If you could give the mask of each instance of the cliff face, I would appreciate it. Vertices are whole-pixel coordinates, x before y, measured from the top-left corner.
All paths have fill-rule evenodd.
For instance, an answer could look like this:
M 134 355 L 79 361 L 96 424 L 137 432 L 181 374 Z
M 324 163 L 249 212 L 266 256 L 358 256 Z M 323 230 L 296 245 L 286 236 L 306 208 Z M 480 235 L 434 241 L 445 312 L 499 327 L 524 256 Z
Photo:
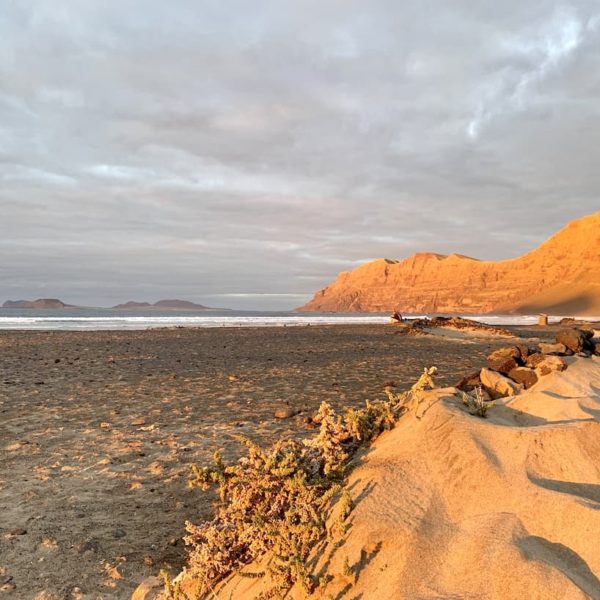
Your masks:
M 531 313 L 600 315 L 600 211 L 590 216 L 572 222 L 532 252 L 515 259 L 495 262 L 486 262 L 455 254 L 447 256 L 430 253 L 419 253 L 401 261 L 382 259 L 368 263 L 350 272 L 342 272 L 333 284 L 316 293 L 312 300 L 297 311 L 370 312 L 382 312 L 395 310 L 408 313 Z

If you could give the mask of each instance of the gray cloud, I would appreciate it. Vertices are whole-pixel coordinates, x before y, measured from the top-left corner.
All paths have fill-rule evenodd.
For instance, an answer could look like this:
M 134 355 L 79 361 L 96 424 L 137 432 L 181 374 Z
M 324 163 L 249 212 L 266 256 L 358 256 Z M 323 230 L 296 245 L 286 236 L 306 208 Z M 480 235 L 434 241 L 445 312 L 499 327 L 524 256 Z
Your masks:
M 295 2 L 99 0 L 11 0 L 0 12 L 0 294 L 6 297 L 59 296 L 71 302 L 106 304 L 131 298 L 152 299 L 175 295 L 213 304 L 250 308 L 291 308 L 342 271 L 379 256 L 400 258 L 418 250 L 456 251 L 488 259 L 510 258 L 529 250 L 570 219 L 599 210 L 600 62 L 600 10 L 595 0 L 521 2 L 304 0 Z

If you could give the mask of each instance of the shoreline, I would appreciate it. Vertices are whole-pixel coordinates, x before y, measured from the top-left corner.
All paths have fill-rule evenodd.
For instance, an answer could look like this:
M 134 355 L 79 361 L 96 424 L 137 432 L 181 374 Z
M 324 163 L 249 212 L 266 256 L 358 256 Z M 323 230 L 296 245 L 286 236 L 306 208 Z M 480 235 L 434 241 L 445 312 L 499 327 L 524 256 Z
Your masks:
M 366 399 L 384 398 L 384 388 L 393 383 L 399 391 L 413 384 L 425 365 L 440 368 L 440 383 L 450 385 L 482 364 L 490 350 L 508 343 L 506 338 L 457 340 L 439 336 L 402 337 L 389 325 L 329 325 L 304 327 L 257 327 L 160 329 L 135 331 L 0 331 L 1 376 L 0 387 L 0 510 L 4 516 L 0 531 L 0 573 L 16 584 L 15 597 L 28 599 L 43 591 L 67 598 L 76 586 L 85 600 L 126 598 L 143 578 L 165 568 L 175 574 L 186 557 L 181 540 L 186 519 L 198 522 L 210 516 L 210 498 L 186 488 L 192 464 L 209 464 L 214 450 L 223 449 L 227 461 L 239 455 L 240 447 L 233 437 L 242 434 L 264 446 L 281 437 L 305 438 L 310 425 L 307 421 L 324 399 L 337 409 L 363 406 Z M 514 332 L 528 337 L 543 335 L 537 328 L 517 327 Z M 279 409 L 291 409 L 287 418 L 274 417 Z
M 150 316 L 88 317 L 28 316 L 6 317 L 0 314 L 0 334 L 7 332 L 109 332 L 173 330 L 204 330 L 208 329 L 229 330 L 250 329 L 255 330 L 312 327 L 350 327 L 373 326 L 391 326 L 389 315 L 331 316 L 317 315 L 313 317 L 288 315 L 282 316 L 235 316 L 231 317 L 181 316 L 172 317 L 168 316 L 154 317 Z M 537 326 L 537 316 L 530 315 L 524 316 L 490 315 L 486 316 L 468 316 L 464 318 L 494 326 L 506 328 L 529 328 Z M 570 319 L 574 317 L 550 317 L 549 327 L 558 327 L 562 319 Z M 591 323 L 600 325 L 600 319 L 575 317 L 577 323 Z M 405 322 L 408 323 L 424 317 L 420 315 L 405 316 Z

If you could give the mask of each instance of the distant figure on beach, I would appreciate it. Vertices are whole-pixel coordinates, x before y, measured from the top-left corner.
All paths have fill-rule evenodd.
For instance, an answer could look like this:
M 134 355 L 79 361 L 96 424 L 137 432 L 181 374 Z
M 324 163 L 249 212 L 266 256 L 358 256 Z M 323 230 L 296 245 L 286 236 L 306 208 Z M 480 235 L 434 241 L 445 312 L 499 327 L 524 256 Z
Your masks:
M 397 311 L 394 311 L 390 318 L 391 322 L 394 323 L 399 323 L 403 322 L 403 318 L 401 314 Z

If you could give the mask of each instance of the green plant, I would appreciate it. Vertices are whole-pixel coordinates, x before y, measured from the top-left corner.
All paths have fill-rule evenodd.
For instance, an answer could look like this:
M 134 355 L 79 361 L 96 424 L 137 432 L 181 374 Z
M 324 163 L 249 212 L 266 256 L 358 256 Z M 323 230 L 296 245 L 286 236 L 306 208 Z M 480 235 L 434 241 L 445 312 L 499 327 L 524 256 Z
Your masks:
M 468 412 L 474 416 L 478 416 L 482 418 L 486 418 L 488 410 L 494 405 L 494 401 L 487 401 L 484 396 L 484 392 L 482 386 L 478 386 L 473 389 L 474 395 L 463 392 L 461 392 L 462 403 L 467 407 Z
M 366 402 L 364 409 L 348 409 L 340 416 L 324 401 L 313 419 L 321 425 L 317 435 L 304 441 L 280 440 L 265 450 L 244 437 L 237 438 L 246 448 L 246 454 L 235 463 L 226 465 L 219 452 L 215 453 L 213 467 L 194 467 L 190 486 L 204 490 L 217 486 L 219 501 L 214 519 L 197 525 L 187 522 L 185 540 L 190 549 L 185 576 L 190 577 L 198 584 L 201 594 L 206 596 L 221 579 L 233 572 L 239 572 L 250 563 L 260 560 L 266 570 L 250 576 L 270 575 L 274 585 L 262 598 L 282 598 L 294 584 L 301 584 L 308 595 L 319 585 L 311 577 L 307 563 L 311 550 L 328 535 L 326 524 L 334 500 L 338 495 L 339 516 L 329 535 L 333 542 L 345 535 L 348 526 L 346 522 L 353 508 L 352 498 L 346 490 L 339 494 L 353 455 L 360 446 L 373 440 L 383 431 L 392 428 L 399 417 L 418 403 L 423 390 L 436 386 L 433 378 L 437 370 L 433 367 L 425 371 L 409 391 L 397 396 L 388 391 L 388 401 Z M 166 579 L 166 597 L 175 600 L 179 585 Z

